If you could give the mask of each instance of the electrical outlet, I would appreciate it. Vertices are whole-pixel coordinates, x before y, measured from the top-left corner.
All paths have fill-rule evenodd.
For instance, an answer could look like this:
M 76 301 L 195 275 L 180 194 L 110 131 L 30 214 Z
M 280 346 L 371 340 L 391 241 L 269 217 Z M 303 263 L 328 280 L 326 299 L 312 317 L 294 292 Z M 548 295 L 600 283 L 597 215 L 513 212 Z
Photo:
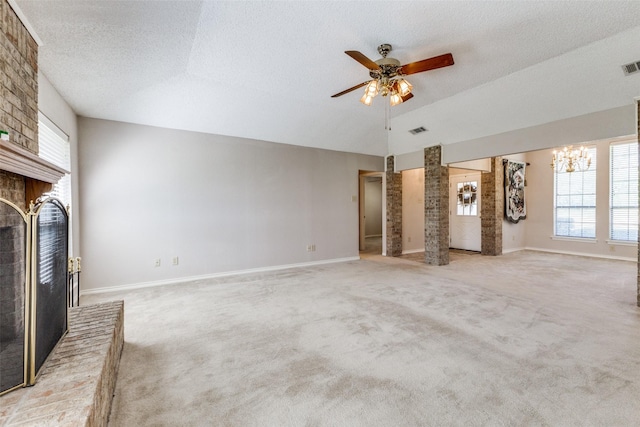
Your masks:
M 154 266 L 156 267 L 160 267 L 161 265 L 161 259 L 159 258 L 154 261 Z
M 172 265 L 176 266 L 179 265 L 179 257 L 177 256 L 172 259 Z
M 410 243 L 411 241 L 411 236 L 408 236 L 407 241 L 408 242 Z

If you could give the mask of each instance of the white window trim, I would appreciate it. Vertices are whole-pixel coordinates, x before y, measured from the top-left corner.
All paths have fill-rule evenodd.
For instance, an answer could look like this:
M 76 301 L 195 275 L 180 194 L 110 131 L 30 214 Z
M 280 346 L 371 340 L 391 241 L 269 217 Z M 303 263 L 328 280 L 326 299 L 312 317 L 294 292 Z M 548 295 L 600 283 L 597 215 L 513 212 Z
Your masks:
M 39 110 L 38 114 L 38 118 L 40 122 L 41 121 L 51 130 L 58 135 L 61 139 L 65 140 L 65 142 L 69 142 L 69 136 L 52 121 L 45 115 L 41 112 Z
M 639 141 L 636 135 L 629 135 L 622 137 L 616 138 L 609 140 L 609 156 L 611 155 L 611 146 L 616 145 L 636 143 Z M 609 157 L 609 172 L 608 170 L 609 176 L 608 177 L 609 181 L 608 186 L 608 235 L 610 237 L 612 232 L 611 213 L 611 158 Z M 610 238 L 605 241 L 610 245 L 631 246 L 637 246 L 637 242 L 626 240 L 615 240 Z
M 593 244 L 598 243 L 598 239 L 596 238 L 588 238 L 572 237 L 560 236 L 552 235 L 549 239 L 561 241 L 577 242 Z
M 637 247 L 638 243 L 638 242 L 631 241 L 627 240 L 611 240 L 609 239 L 605 242 L 609 245 L 614 246 L 612 245 L 619 246 L 624 246 Z

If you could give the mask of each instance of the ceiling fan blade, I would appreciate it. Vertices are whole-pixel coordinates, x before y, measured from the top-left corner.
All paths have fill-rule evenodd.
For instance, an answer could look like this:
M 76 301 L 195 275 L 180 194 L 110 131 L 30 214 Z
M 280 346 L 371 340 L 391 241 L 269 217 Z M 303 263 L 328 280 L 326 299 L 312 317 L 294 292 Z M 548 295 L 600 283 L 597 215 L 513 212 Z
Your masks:
M 403 102 L 405 102 L 410 99 L 414 97 L 415 96 L 411 93 L 410 93 L 405 96 L 401 97 Z
M 378 64 L 371 60 L 363 54 L 357 51 L 345 51 L 345 53 L 358 62 L 370 70 L 379 70 L 380 68 Z
M 449 66 L 453 65 L 454 63 L 453 57 L 451 53 L 446 54 L 442 55 L 419 61 L 404 65 L 401 68 L 401 74 L 408 75 L 426 71 Z
M 362 87 L 368 84 L 371 81 L 366 81 L 343 91 L 338 93 L 331 96 L 333 98 L 338 97 L 353 91 Z

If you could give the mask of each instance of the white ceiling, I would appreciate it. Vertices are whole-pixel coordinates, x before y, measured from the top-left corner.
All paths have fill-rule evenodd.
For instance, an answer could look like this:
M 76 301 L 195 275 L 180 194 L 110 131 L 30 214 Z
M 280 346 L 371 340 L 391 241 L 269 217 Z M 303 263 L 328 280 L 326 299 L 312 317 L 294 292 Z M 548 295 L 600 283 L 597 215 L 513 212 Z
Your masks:
M 75 111 L 83 116 L 376 155 L 410 152 L 435 143 L 448 144 L 630 104 L 640 93 L 640 73 L 625 78 L 620 65 L 640 59 L 640 1 L 388 1 L 384 2 L 362 1 L 197 1 L 15 0 L 42 42 L 39 52 L 39 67 Z M 389 43 L 395 48 L 390 55 L 405 64 L 451 51 L 456 62 L 453 66 L 406 77 L 413 85 L 415 98 L 391 109 L 393 132 L 384 131 L 384 99 L 378 97 L 370 108 L 360 103 L 361 89 L 335 99 L 329 96 L 369 79 L 367 69 L 342 52 L 356 49 L 376 61 L 378 44 Z M 405 130 L 424 125 L 430 131 L 413 137 Z

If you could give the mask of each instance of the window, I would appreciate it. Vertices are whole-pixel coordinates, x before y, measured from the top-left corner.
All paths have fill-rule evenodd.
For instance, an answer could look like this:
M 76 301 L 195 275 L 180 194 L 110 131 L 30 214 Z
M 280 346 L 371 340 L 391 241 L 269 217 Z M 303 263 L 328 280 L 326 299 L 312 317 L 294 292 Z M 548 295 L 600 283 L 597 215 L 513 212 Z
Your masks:
M 610 203 L 609 207 L 610 219 L 610 240 L 632 241 L 638 242 L 638 143 L 634 141 L 629 143 L 610 144 Z
M 39 151 L 39 157 L 56 165 L 66 170 L 70 170 L 70 148 L 68 136 L 47 118 L 40 113 L 38 125 Z M 70 174 L 66 174 L 54 187 L 48 194 L 61 200 L 65 206 L 71 206 L 71 181 Z
M 461 182 L 457 184 L 457 215 L 466 216 L 477 216 L 477 181 L 471 181 L 469 182 Z
M 45 116 L 40 113 L 38 125 L 39 151 L 39 157 L 56 165 L 66 170 L 71 170 L 69 137 Z M 63 176 L 48 194 L 48 195 L 59 199 L 66 208 L 72 206 L 71 179 L 70 173 Z M 72 231 L 69 227 L 69 253 L 72 253 Z
M 592 159 L 590 167 L 583 171 L 577 170 L 570 172 L 555 170 L 555 187 L 554 214 L 555 236 L 583 238 L 595 238 L 596 218 L 596 147 L 587 147 L 588 152 Z

